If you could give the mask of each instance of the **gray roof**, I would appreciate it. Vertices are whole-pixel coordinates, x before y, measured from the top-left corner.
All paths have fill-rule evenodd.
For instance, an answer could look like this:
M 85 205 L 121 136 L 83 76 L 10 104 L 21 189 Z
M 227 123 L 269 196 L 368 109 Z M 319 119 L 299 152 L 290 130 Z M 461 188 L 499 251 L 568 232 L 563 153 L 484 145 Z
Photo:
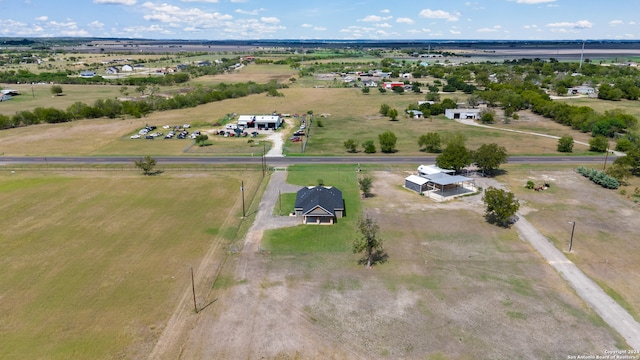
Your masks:
M 464 176 L 458 175 L 450 175 L 443 173 L 431 174 L 433 175 L 423 176 L 431 182 L 435 184 L 443 186 L 468 181 L 472 181 L 473 179 Z
M 302 209 L 302 213 L 306 214 L 320 207 L 335 216 L 335 210 L 344 210 L 344 203 L 341 191 L 334 187 L 314 186 L 316 187 L 304 187 L 298 191 L 295 204 L 295 209 Z

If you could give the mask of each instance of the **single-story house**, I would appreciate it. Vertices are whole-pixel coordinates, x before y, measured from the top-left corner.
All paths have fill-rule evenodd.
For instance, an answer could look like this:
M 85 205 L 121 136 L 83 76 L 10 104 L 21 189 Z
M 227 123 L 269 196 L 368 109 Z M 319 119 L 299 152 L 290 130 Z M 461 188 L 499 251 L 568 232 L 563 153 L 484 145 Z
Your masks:
M 424 115 L 422 111 L 418 110 L 407 110 L 407 114 L 412 118 L 416 119 L 420 119 L 424 118 Z
M 80 73 L 80 77 L 87 78 L 91 78 L 95 76 L 97 74 L 93 71 L 83 71 Z
M 478 119 L 481 109 L 446 109 L 445 112 L 445 116 L 450 119 Z
M 21 93 L 17 90 L 7 89 L 2 89 L 4 90 L 0 90 L 0 94 L 5 95 L 12 96 L 16 96 L 20 94 Z
M 130 65 L 126 64 L 122 66 L 121 69 L 122 72 L 131 72 L 133 71 L 133 67 Z
M 108 67 L 105 72 L 108 74 L 116 74 L 118 73 L 118 69 L 116 67 L 110 66 L 112 67 Z
M 280 127 L 282 123 L 281 117 L 277 115 L 240 115 L 237 122 L 238 126 L 241 126 L 245 128 L 249 128 L 252 127 L 258 129 L 276 129 Z
M 570 95 L 574 95 L 579 94 L 585 95 L 594 94 L 596 90 L 592 87 L 586 86 L 578 86 L 576 87 L 569 88 L 567 93 Z
M 7 101 L 7 100 L 11 100 L 13 96 L 5 94 L 0 94 L 0 102 Z
M 378 85 L 378 83 L 376 81 L 372 80 L 366 80 L 362 82 L 362 85 L 365 87 L 377 87 Z
M 304 224 L 334 224 L 338 218 L 343 218 L 345 209 L 344 202 L 341 191 L 335 187 L 313 186 L 303 188 L 298 191 L 294 208 L 295 215 L 302 218 Z
M 395 87 L 402 87 L 405 85 L 404 82 L 384 82 L 382 87 L 388 90 L 392 89 Z
M 408 189 L 412 190 L 420 194 L 428 190 L 428 184 L 429 180 L 423 177 L 415 175 L 410 175 L 405 178 L 405 182 L 404 187 Z

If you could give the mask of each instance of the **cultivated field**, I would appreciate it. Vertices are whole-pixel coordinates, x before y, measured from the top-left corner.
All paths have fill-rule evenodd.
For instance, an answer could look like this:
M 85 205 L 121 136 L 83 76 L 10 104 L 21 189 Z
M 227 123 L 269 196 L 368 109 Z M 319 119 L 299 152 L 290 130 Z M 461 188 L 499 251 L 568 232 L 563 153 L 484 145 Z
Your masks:
M 190 267 L 194 268 L 199 306 L 203 307 L 213 299 L 209 297 L 214 278 L 228 251 L 228 245 L 244 232 L 250 218 L 243 222 L 239 186 L 244 181 L 246 201 L 250 213 L 262 178 L 260 170 L 237 171 L 165 172 L 157 176 L 143 176 L 139 171 L 9 172 L 0 172 L 0 209 L 4 215 L 0 220 L 0 273 L 0 359 L 140 359 L 148 355 L 186 289 L 191 289 Z

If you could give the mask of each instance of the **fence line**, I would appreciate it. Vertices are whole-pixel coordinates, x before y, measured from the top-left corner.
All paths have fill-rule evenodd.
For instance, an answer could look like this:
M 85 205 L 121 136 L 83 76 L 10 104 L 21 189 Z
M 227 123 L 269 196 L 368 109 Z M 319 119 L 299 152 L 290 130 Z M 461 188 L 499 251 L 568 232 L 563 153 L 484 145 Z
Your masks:
M 133 166 L 98 166 L 66 165 L 49 165 L 45 166 L 41 165 L 7 165 L 3 166 L 0 166 L 0 170 L 7 171 L 88 171 L 119 172 L 141 172 L 141 170 Z M 260 167 L 256 166 L 232 167 L 222 165 L 214 165 L 208 166 L 200 165 L 202 166 L 184 167 L 156 167 L 155 170 L 161 172 L 169 172 L 210 171 L 263 171 Z

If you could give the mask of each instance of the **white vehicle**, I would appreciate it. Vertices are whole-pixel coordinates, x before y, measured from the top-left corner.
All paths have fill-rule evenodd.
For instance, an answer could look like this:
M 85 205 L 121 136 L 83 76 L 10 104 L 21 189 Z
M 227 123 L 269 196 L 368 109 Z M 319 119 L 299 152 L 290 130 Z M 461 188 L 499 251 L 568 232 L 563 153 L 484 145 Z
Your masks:
M 146 129 L 141 129 L 138 134 L 141 135 L 146 135 L 149 131 L 149 130 L 145 128 Z
M 137 134 L 133 135 L 129 138 L 133 139 L 137 139 L 141 138 L 141 135 Z
M 169 125 L 165 125 L 161 127 L 164 129 L 169 129 L 172 127 Z
M 190 128 L 190 125 L 189 124 L 185 124 L 184 123 L 183 128 L 187 129 L 185 128 Z

